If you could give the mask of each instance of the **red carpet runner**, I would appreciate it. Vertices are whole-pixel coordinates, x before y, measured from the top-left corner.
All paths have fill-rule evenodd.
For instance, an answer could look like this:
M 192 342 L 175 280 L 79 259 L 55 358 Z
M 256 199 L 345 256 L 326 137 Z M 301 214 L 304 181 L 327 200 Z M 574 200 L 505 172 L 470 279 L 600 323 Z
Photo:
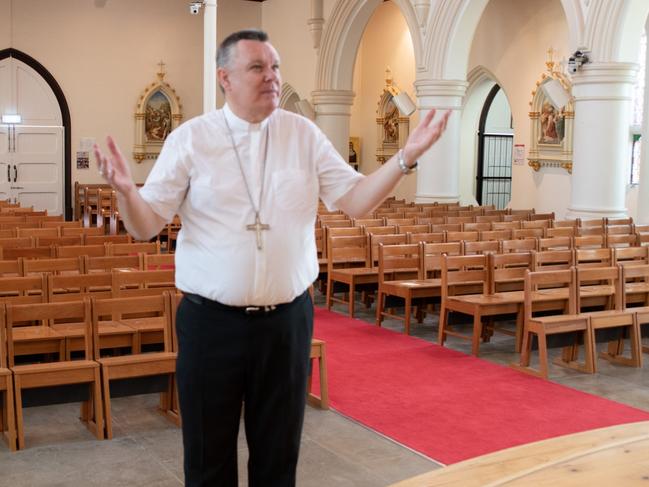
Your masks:
M 317 308 L 314 336 L 326 341 L 330 405 L 339 412 L 396 441 L 446 465 L 506 448 L 548 438 L 617 424 L 649 420 L 649 413 L 602 398 L 581 392 L 421 340 Z

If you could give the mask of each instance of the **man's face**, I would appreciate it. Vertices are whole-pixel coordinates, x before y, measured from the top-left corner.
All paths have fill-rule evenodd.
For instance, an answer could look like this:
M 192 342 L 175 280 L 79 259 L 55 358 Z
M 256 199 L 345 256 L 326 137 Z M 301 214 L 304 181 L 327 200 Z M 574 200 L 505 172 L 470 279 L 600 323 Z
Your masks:
M 268 116 L 278 107 L 281 83 L 281 76 L 279 70 L 279 57 L 276 51 L 270 43 L 251 40 L 241 40 L 236 44 L 230 65 L 218 70 L 219 81 L 225 92 L 226 100 L 236 115 L 252 123 L 259 122 Z

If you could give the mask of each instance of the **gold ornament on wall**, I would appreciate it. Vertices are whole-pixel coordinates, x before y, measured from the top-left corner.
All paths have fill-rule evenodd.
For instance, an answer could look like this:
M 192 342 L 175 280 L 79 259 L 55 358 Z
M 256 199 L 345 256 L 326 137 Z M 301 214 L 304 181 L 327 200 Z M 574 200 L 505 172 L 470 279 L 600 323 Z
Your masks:
M 562 168 L 571 174 L 572 168 L 574 109 L 571 93 L 571 84 L 569 79 L 561 70 L 561 65 L 553 60 L 554 51 L 551 47 L 548 51 L 548 61 L 546 61 L 546 72 L 542 73 L 532 93 L 529 116 L 531 122 L 530 139 L 530 148 L 528 156 L 528 164 L 534 171 L 538 171 L 543 167 L 555 167 Z
M 393 100 L 401 91 L 393 82 L 391 70 L 387 67 L 386 72 L 385 85 L 380 96 L 377 108 L 377 150 L 376 155 L 377 161 L 381 164 L 390 159 L 404 145 L 409 133 L 409 117 L 402 115 Z
M 164 69 L 165 64 L 160 60 L 157 80 L 147 86 L 142 93 L 139 98 L 135 114 L 135 145 L 133 155 L 135 161 L 139 163 L 146 159 L 157 159 L 168 134 L 180 124 L 182 117 L 180 100 L 175 91 L 164 79 L 166 73 Z

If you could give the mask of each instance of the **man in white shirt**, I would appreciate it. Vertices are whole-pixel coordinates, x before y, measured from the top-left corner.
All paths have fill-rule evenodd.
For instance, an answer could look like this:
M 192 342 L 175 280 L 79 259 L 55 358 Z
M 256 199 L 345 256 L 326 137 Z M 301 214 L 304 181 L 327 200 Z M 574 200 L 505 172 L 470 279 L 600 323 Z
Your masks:
M 278 108 L 281 82 L 278 55 L 263 31 L 249 30 L 234 33 L 224 40 L 217 53 L 218 77 L 227 102 L 224 108 L 195 118 L 177 128 L 168 136 L 162 151 L 143 188 L 136 190 L 127 161 L 109 136 L 107 156 L 95 147 L 100 172 L 117 191 L 119 208 L 129 232 L 138 239 L 151 239 L 178 213 L 183 225 L 178 237 L 176 255 L 176 286 L 186 294 L 178 309 L 177 326 L 179 345 L 177 376 L 182 417 L 186 486 L 237 485 L 237 439 L 242 401 L 249 452 L 248 472 L 249 486 L 294 486 L 306 395 L 306 383 L 313 322 L 312 303 L 306 290 L 318 275 L 314 228 L 319 197 L 331 208 L 338 208 L 352 216 L 366 215 L 384 199 L 404 175 L 412 171 L 417 159 L 443 134 L 450 111 L 435 122 L 433 109 L 411 134 L 402 151 L 369 176 L 357 173 L 343 160 L 320 130 L 308 120 Z

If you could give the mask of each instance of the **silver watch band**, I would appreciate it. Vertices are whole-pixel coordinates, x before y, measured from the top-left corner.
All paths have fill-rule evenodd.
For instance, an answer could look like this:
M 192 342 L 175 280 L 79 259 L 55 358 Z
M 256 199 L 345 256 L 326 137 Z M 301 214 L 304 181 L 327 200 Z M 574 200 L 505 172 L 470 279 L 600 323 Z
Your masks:
M 399 167 L 403 174 L 409 174 L 413 172 L 417 169 L 418 165 L 418 161 L 414 161 L 416 162 L 411 166 L 407 166 L 403 157 L 403 151 L 404 150 L 400 149 L 397 154 Z

